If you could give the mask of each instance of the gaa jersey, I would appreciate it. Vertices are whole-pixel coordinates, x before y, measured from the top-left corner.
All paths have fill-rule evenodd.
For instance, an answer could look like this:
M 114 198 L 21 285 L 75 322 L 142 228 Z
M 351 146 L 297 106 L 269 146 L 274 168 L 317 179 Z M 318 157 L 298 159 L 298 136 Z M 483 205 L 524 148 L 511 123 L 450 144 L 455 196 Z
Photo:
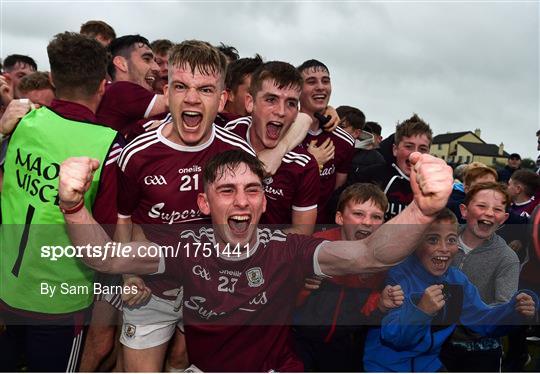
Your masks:
M 197 205 L 197 194 L 203 191 L 202 171 L 207 161 L 217 154 L 230 150 L 240 149 L 254 155 L 254 152 L 246 142 L 234 134 L 213 125 L 210 138 L 203 144 L 195 146 L 183 146 L 169 140 L 161 133 L 169 122 L 165 122 L 156 129 L 149 131 L 138 137 L 124 148 L 118 160 L 119 172 L 118 212 L 120 217 L 131 217 L 132 222 L 141 226 L 148 240 L 161 245 L 177 242 L 178 234 L 181 230 L 180 225 L 206 223 L 210 222 L 210 218 L 201 213 Z M 173 295 L 155 294 L 161 297 L 171 299 Z
M 399 214 L 403 210 L 413 201 L 414 197 L 410 184 L 410 178 L 403 173 L 396 164 L 389 165 L 384 163 L 383 165 L 374 165 L 373 167 L 366 169 L 362 175 L 355 176 L 351 183 L 355 183 L 359 182 L 376 184 L 381 188 L 387 197 L 389 203 L 388 208 L 385 214 L 385 222 Z
M 214 229 L 202 229 L 198 231 L 186 231 L 181 234 L 183 250 L 175 257 L 164 257 L 164 274 L 181 281 L 184 290 L 183 315 L 190 362 L 205 372 L 223 372 L 234 371 L 267 372 L 272 370 L 286 372 L 303 370 L 303 366 L 294 353 L 290 332 L 291 316 L 294 308 L 296 295 L 303 286 L 305 277 L 315 274 L 322 275 L 316 258 L 318 250 L 324 240 L 300 235 L 286 235 L 282 232 L 263 229 L 257 230 L 257 241 L 253 248 L 242 248 L 240 256 L 235 255 L 232 246 L 230 256 L 223 256 L 195 254 L 195 243 L 215 248 Z
M 349 174 L 352 157 L 354 153 L 354 138 L 344 130 L 338 127 L 331 132 L 323 131 L 321 128 L 314 132 L 310 130 L 302 143 L 306 150 L 312 140 L 317 140 L 316 146 L 320 146 L 329 137 L 335 146 L 335 151 L 334 158 L 326 162 L 323 166 L 320 172 L 320 176 L 321 186 L 319 195 L 317 223 L 321 224 L 334 222 L 334 217 L 330 217 L 330 213 L 326 207 L 326 204 L 335 188 L 337 173 Z
M 96 112 L 96 116 L 98 123 L 102 123 L 118 131 L 126 137 L 130 137 L 135 133 L 142 133 L 138 127 L 137 122 L 149 116 L 157 98 L 155 94 L 138 84 L 127 81 L 116 81 L 106 87 L 105 93 Z
M 524 202 L 519 203 L 513 202 L 510 204 L 509 211 L 511 213 L 513 213 L 518 216 L 529 218 L 532 214 L 535 208 L 538 204 L 538 200 L 535 199 L 535 196 L 532 196 L 531 198 Z
M 320 186 L 319 170 L 316 161 L 304 149 L 299 146 L 287 153 L 282 159 L 281 165 L 273 175 L 264 179 L 263 182 L 267 204 L 266 211 L 261 218 L 261 224 L 279 224 L 284 225 L 292 223 L 292 211 L 306 211 L 317 208 Z M 243 117 L 226 124 L 224 128 L 238 135 L 251 145 L 249 130 L 252 123 L 252 117 Z

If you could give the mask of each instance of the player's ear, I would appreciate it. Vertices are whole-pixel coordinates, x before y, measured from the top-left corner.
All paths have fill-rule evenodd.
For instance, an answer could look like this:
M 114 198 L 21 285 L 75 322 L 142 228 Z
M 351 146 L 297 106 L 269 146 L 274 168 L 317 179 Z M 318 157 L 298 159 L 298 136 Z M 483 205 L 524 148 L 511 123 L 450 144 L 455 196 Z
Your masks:
M 225 89 L 221 91 L 219 105 L 218 112 L 222 112 L 224 110 L 225 104 L 226 104 L 228 95 L 226 90 Z
M 459 207 L 461 214 L 464 219 L 467 219 L 467 214 L 468 210 L 466 205 L 464 204 L 460 204 Z
M 210 208 L 207 197 L 206 193 L 199 193 L 197 196 L 197 204 L 201 212 L 206 215 L 210 215 Z
M 343 224 L 343 217 L 341 212 L 339 211 L 337 211 L 335 215 L 335 220 L 336 224 L 340 225 L 341 227 Z
M 127 60 L 124 57 L 120 56 L 115 56 L 113 59 L 113 63 L 116 68 L 123 72 L 127 72 L 128 68 Z
M 398 145 L 394 144 L 392 146 L 392 152 L 394 157 L 397 157 L 397 146 Z
M 251 94 L 249 93 L 247 93 L 245 97 L 245 104 L 246 110 L 248 113 L 252 113 L 254 104 L 254 100 Z

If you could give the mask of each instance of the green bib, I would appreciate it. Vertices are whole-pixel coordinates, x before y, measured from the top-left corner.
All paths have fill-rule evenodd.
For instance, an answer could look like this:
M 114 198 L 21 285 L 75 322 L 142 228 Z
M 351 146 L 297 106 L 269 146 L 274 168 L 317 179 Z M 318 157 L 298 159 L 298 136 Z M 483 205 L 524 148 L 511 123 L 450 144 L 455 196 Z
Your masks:
M 69 313 L 86 308 L 92 303 L 94 272 L 83 264 L 69 248 L 72 244 L 66 232 L 64 218 L 58 207 L 58 177 L 60 164 L 69 157 L 80 156 L 91 157 L 100 160 L 100 167 L 95 173 L 91 187 L 85 196 L 85 205 L 90 211 L 95 200 L 103 165 L 117 133 L 112 129 L 93 124 L 64 119 L 44 106 L 27 114 L 20 122 L 11 137 L 4 166 L 4 182 L 1 197 L 2 225 L 0 229 L 0 299 L 11 307 L 34 312 L 53 314 Z M 53 261 L 47 254 L 47 248 L 57 246 L 56 251 L 65 250 L 65 255 Z M 49 254 L 56 249 L 49 249 Z

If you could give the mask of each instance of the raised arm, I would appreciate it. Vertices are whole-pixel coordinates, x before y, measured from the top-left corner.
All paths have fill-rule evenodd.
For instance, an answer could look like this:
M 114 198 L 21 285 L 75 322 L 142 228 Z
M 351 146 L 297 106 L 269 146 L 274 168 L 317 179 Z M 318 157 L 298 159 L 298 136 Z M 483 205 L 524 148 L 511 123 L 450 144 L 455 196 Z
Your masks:
M 445 206 L 452 189 L 452 169 L 442 160 L 432 156 L 415 152 L 409 157 L 413 166 L 410 178 L 411 187 L 414 194 L 414 201 L 398 215 L 383 225 L 374 233 L 364 240 L 358 241 L 338 241 L 325 243 L 319 252 L 318 259 L 323 274 L 332 275 L 367 273 L 381 271 L 399 263 L 414 251 L 425 230 L 432 221 L 435 214 Z
M 94 171 L 99 167 L 99 161 L 86 157 L 73 157 L 64 161 L 60 167 L 59 180 L 59 189 L 60 207 L 63 211 L 68 233 L 74 246 L 85 246 L 89 244 L 101 249 L 102 255 L 98 257 L 89 257 L 87 251 L 80 251 L 85 256 L 82 260 L 88 266 L 100 272 L 121 274 L 125 273 L 146 274 L 157 272 L 159 265 L 159 257 L 141 257 L 147 254 L 146 249 L 152 242 L 133 242 L 125 244 L 113 243 L 111 239 L 103 229 L 96 221 L 84 205 L 84 195 L 92 183 Z M 76 209 L 82 205 L 82 209 Z

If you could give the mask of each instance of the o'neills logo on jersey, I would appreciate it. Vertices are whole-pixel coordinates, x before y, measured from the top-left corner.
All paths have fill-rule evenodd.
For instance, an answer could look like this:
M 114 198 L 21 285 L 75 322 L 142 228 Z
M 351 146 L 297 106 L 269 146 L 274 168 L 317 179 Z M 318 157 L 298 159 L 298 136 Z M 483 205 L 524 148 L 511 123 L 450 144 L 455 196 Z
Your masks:
M 192 219 L 200 217 L 201 213 L 199 210 L 189 209 L 182 211 L 178 211 L 174 210 L 169 212 L 164 212 L 163 209 L 165 204 L 164 202 L 153 205 L 148 213 L 148 216 L 155 219 L 161 219 L 163 223 L 173 224 Z
M 58 163 L 48 163 L 43 161 L 41 157 L 30 153 L 24 154 L 22 150 L 17 147 L 15 161 L 15 172 L 18 187 L 22 189 L 32 196 L 38 196 L 43 203 L 52 203 L 58 206 L 58 193 L 57 191 L 58 183 L 57 179 L 59 174 L 60 167 Z
M 268 185 L 272 184 L 273 180 L 273 179 L 271 176 L 263 179 L 263 184 Z
M 283 197 L 284 195 L 283 190 L 274 188 L 268 185 L 265 185 L 264 188 L 265 193 L 272 195 L 282 196 Z
M 320 176 L 330 176 L 334 174 L 335 172 L 335 166 L 333 163 L 331 167 L 324 168 L 320 173 Z
M 249 287 L 257 287 L 261 286 L 264 282 L 264 280 L 262 270 L 260 267 L 255 267 L 246 271 L 246 275 L 248 280 L 248 283 Z
M 202 170 L 201 166 L 197 165 L 193 165 L 192 167 L 188 168 L 177 169 L 179 174 L 194 173 L 200 173 Z
M 152 175 L 150 176 L 146 176 L 144 177 L 144 181 L 145 185 L 167 185 L 167 182 L 164 176 L 162 175 Z

